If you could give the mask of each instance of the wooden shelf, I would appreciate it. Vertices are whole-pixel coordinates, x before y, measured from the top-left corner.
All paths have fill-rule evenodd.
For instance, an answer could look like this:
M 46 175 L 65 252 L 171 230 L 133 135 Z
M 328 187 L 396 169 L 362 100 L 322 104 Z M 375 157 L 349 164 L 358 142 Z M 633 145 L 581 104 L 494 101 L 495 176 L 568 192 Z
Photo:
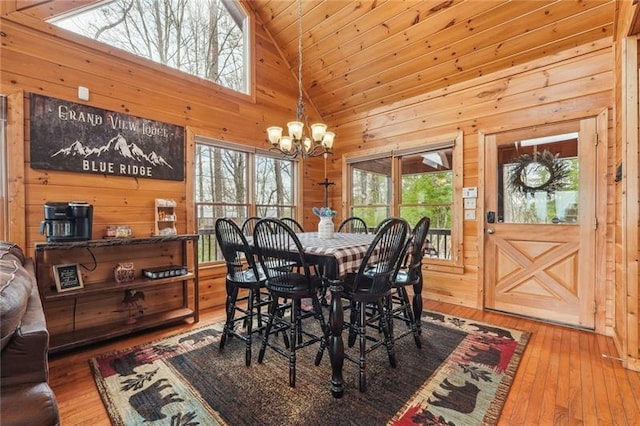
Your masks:
M 45 309 L 45 316 L 50 327 L 50 351 L 56 352 L 127 334 L 132 332 L 192 318 L 194 322 L 199 322 L 198 253 L 197 247 L 199 234 L 183 234 L 146 237 L 116 238 L 82 241 L 35 244 L 36 272 L 40 295 Z M 109 317 L 100 318 L 104 308 L 101 295 L 109 296 L 112 301 L 116 293 L 153 287 L 153 293 L 165 292 L 164 286 L 176 303 L 165 304 L 165 301 L 156 301 L 156 309 L 137 317 L 135 324 L 127 324 L 125 319 Z M 52 266 L 67 263 L 80 263 L 75 259 L 85 253 L 85 249 L 90 249 L 97 268 L 87 271 L 83 287 L 58 292 L 52 282 L 51 272 Z M 113 276 L 113 268 L 121 262 L 135 262 L 142 258 L 143 269 L 177 265 L 188 267 L 187 274 L 154 279 L 142 276 L 131 281 L 118 283 Z M 190 245 L 192 250 L 190 257 L 187 249 Z M 160 256 L 148 256 L 150 251 Z M 76 328 L 76 324 L 83 324 L 81 329 Z M 67 331 L 73 323 L 73 331 Z
M 183 308 L 146 316 L 138 317 L 136 323 L 132 324 L 128 324 L 124 322 L 83 329 L 56 335 L 50 337 L 50 346 L 49 351 L 53 353 L 117 337 L 150 328 L 174 322 L 179 322 L 194 316 L 195 312 L 187 308 Z
M 195 275 L 191 273 L 181 275 L 172 277 L 154 279 L 144 278 L 136 279 L 132 281 L 119 283 L 115 281 L 110 281 L 98 283 L 92 283 L 80 289 L 67 291 L 59 293 L 55 290 L 55 284 L 50 285 L 50 291 L 43 291 L 43 297 L 46 300 L 54 300 L 62 298 L 84 296 L 89 296 L 95 294 L 103 293 L 107 291 L 111 292 L 120 290 L 123 291 L 127 289 L 136 289 L 155 286 L 164 285 L 171 283 L 194 279 Z
M 36 254 L 39 252 L 53 250 L 68 250 L 76 248 L 109 247 L 107 246 L 127 246 L 141 244 L 160 244 L 164 242 L 181 241 L 198 241 L 199 234 L 181 234 L 179 235 L 171 235 L 142 237 L 120 238 L 108 238 L 97 240 L 66 242 L 36 243 L 35 248 Z
M 172 200 L 157 199 L 155 205 L 155 235 L 172 235 L 176 233 L 176 229 L 175 224 L 177 220 L 176 215 L 176 203 Z

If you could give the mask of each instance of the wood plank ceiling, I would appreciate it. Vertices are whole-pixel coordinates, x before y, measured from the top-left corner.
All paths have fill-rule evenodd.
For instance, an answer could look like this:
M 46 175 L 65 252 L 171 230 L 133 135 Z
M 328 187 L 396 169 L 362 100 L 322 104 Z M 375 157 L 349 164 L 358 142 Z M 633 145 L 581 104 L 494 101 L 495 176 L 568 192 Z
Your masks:
M 303 87 L 324 120 L 345 122 L 366 115 L 367 111 L 459 82 L 529 61 L 612 35 L 616 8 L 613 0 L 582 1 L 568 0 L 436 0 L 410 1 L 388 0 L 334 0 L 326 1 L 302 0 Z M 297 2 L 293 0 L 253 0 L 248 2 L 260 18 L 290 64 L 297 70 L 298 58 Z
M 408 98 L 532 60 L 612 35 L 614 31 L 616 0 L 330 0 L 326 1 L 302 0 L 302 20 L 303 88 L 324 120 L 344 123 L 361 117 L 369 111 Z M 296 75 L 298 64 L 298 8 L 296 0 L 246 0 L 245 4 L 256 13 L 260 26 L 264 24 Z M 35 16 L 46 19 L 53 15 L 96 2 L 96 0 L 46 1 L 29 0 L 24 7 Z

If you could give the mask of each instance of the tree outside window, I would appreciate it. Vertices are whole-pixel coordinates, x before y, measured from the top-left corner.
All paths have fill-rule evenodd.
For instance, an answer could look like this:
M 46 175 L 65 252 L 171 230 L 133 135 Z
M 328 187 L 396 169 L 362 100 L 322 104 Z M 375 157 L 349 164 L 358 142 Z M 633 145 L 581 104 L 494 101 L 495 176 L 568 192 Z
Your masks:
M 421 152 L 400 157 L 401 172 L 399 216 L 405 218 L 413 227 L 423 215 L 430 218 L 429 245 L 427 252 L 427 256 L 445 259 L 451 259 L 451 239 L 453 196 L 453 147 L 439 150 Z
M 231 144 L 217 145 L 213 142 L 209 143 L 197 142 L 195 153 L 195 204 L 198 232 L 201 236 L 199 245 L 201 262 L 221 260 L 222 256 L 217 249 L 214 231 L 215 221 L 221 217 L 232 218 L 240 227 L 247 218 L 254 216 L 265 217 L 293 217 L 295 213 L 294 201 L 295 189 L 294 178 L 295 162 L 253 152 L 239 145 L 234 149 Z
M 363 154 L 361 160 L 355 155 L 347 159 L 350 180 L 349 185 L 350 198 L 349 203 L 350 215 L 362 217 L 371 231 L 383 219 L 389 216 L 399 216 L 406 219 L 412 227 L 425 215 L 431 219 L 428 237 L 429 243 L 424 254 L 429 258 L 450 261 L 459 262 L 459 257 L 454 257 L 461 237 L 456 230 L 462 227 L 456 225 L 456 220 L 461 220 L 460 214 L 456 215 L 454 207 L 456 197 L 462 196 L 455 194 L 455 175 L 461 176 L 461 161 L 456 160 L 455 140 L 462 139 L 460 134 L 449 142 L 435 142 L 430 149 L 429 144 L 397 151 L 372 155 Z
M 248 45 L 247 28 L 248 16 L 235 0 L 115 0 L 101 3 L 94 7 L 81 9 L 77 12 L 54 18 L 49 21 L 57 26 L 144 58 L 210 81 L 239 92 L 248 93 Z

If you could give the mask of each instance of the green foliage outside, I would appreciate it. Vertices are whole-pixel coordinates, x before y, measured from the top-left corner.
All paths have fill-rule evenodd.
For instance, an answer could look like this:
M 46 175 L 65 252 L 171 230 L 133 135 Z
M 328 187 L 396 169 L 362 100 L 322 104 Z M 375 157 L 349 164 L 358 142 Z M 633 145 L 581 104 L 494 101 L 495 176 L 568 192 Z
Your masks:
M 412 227 L 423 216 L 431 217 L 431 228 L 451 229 L 451 207 L 453 200 L 453 171 L 443 171 L 441 172 L 424 173 L 402 176 L 402 203 L 400 207 L 400 216 L 406 219 Z M 362 218 L 372 230 L 382 220 L 390 215 L 390 200 L 389 177 L 382 175 L 355 170 L 353 174 L 353 205 L 352 214 Z

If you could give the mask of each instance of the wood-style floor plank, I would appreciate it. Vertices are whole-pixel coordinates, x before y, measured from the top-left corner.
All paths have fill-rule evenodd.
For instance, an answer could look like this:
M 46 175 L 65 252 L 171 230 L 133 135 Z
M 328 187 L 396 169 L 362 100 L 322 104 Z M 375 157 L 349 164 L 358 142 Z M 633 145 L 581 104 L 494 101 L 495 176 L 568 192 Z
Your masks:
M 558 375 L 556 385 L 556 396 L 554 408 L 553 425 L 565 426 L 570 424 L 569 410 L 569 406 L 568 402 L 570 398 L 570 383 L 566 376 L 571 364 L 570 359 L 571 346 L 570 337 L 571 330 L 564 328 L 563 329 L 557 328 L 555 331 L 559 334 L 560 338 L 558 353 Z
M 574 332 L 569 335 L 570 345 L 570 363 L 568 371 L 569 391 L 569 397 L 568 401 L 569 411 L 569 424 L 583 424 L 583 417 L 582 408 L 583 394 L 587 388 L 592 393 L 592 389 L 584 387 L 581 380 L 581 359 L 587 354 L 581 354 L 579 348 L 579 332 Z
M 524 353 L 499 421 L 499 425 L 590 425 L 607 424 L 635 426 L 640 424 L 640 373 L 623 369 L 611 338 L 592 333 L 501 314 L 430 301 L 425 301 L 425 308 L 484 322 L 532 332 L 531 338 Z M 88 364 L 89 358 L 105 352 L 122 349 L 155 340 L 223 319 L 224 313 L 222 309 L 202 311 L 199 324 L 184 323 L 98 344 L 53 356 L 50 361 L 50 383 L 59 403 L 63 426 L 93 426 L 110 424 L 106 411 L 101 401 Z
M 556 397 L 558 390 L 558 376 L 560 360 L 560 355 L 559 351 L 561 340 L 561 330 L 557 328 L 549 330 L 548 337 L 544 344 L 547 348 L 548 360 L 546 372 L 542 386 L 543 392 L 538 392 L 543 395 L 540 404 L 541 407 L 539 420 L 539 424 L 546 424 L 550 425 L 554 424 L 555 414 L 555 407 Z M 537 403 L 531 400 L 530 405 L 532 411 L 536 409 Z

